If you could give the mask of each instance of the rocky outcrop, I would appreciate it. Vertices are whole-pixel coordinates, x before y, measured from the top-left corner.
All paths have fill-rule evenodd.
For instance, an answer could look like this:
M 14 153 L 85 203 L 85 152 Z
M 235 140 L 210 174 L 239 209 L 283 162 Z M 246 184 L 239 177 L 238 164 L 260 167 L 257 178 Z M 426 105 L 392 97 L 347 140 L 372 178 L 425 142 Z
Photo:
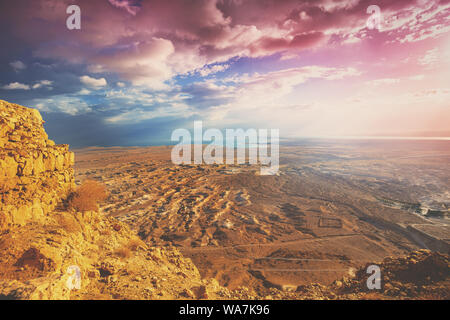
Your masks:
M 353 278 L 345 278 L 338 282 L 337 290 L 339 294 L 362 295 L 370 293 L 376 293 L 381 297 L 388 299 L 396 298 L 405 299 L 450 299 L 450 294 L 448 290 L 450 283 L 450 261 L 448 255 L 428 250 L 412 251 L 409 255 L 402 257 L 389 257 L 383 260 L 383 262 L 376 264 L 380 268 L 381 278 L 381 290 L 369 290 L 367 286 L 367 269 L 368 265 L 358 270 Z
M 0 201 L 1 205 L 0 230 L 10 225 L 22 225 L 33 220 L 40 219 L 53 210 L 61 199 L 66 197 L 73 185 L 73 174 L 74 154 L 68 150 L 68 145 L 57 145 L 49 139 L 43 127 L 44 122 L 38 111 L 0 100 Z

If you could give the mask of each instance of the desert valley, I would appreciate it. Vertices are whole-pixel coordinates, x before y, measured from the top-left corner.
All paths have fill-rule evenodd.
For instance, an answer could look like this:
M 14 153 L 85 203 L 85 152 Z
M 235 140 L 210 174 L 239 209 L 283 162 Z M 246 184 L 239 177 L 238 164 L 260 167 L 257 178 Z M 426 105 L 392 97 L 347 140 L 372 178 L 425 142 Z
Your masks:
M 449 187 L 450 173 L 447 166 L 450 156 L 449 141 L 315 141 L 281 148 L 281 173 L 277 176 L 260 176 L 258 166 L 242 165 L 173 165 L 170 160 L 170 147 L 130 148 L 95 148 L 76 150 L 76 182 L 94 178 L 107 184 L 111 194 L 101 209 L 103 213 L 129 224 L 144 241 L 154 246 L 174 245 L 187 257 L 191 258 L 203 276 L 216 278 L 220 284 L 233 289 L 242 286 L 248 286 L 266 293 L 270 287 L 295 291 L 298 286 L 315 282 L 327 285 L 344 276 L 350 276 L 359 268 L 372 261 L 379 261 L 389 256 L 399 256 L 421 248 L 448 253 L 450 244 L 448 218 L 450 199 Z

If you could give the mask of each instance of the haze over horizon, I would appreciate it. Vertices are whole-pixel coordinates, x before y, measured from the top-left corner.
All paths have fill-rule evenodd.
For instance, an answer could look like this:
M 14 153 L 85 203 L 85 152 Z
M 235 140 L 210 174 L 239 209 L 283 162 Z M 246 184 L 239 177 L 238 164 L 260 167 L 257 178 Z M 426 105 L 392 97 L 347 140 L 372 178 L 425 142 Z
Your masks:
M 450 108 L 450 0 L 352 1 L 321 0 L 317 1 L 269 0 L 156 1 L 122 0 L 79 1 L 19 0 L 0 4 L 1 19 L 0 84 L 0 99 L 39 109 L 46 121 L 46 130 L 56 142 L 68 143 L 76 147 L 95 146 L 167 144 L 174 128 L 192 128 L 194 120 L 204 120 L 205 127 L 224 128 L 278 128 L 282 138 L 361 136 L 398 136 L 449 137 Z M 67 7 L 73 3 L 81 7 L 81 30 L 67 30 Z M 366 9 L 371 5 L 380 6 L 382 18 L 379 30 L 368 28 L 366 23 L 370 16 Z

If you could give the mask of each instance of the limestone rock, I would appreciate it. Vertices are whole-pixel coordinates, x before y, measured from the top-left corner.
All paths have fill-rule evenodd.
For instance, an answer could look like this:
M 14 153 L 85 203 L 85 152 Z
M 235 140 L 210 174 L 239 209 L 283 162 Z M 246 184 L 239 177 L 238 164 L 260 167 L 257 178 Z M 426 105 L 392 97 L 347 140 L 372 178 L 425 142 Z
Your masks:
M 27 108 L 0 100 L 0 201 L 1 205 L 0 230 L 4 229 L 11 225 L 21 225 L 34 219 L 42 219 L 44 215 L 52 211 L 60 200 L 65 198 L 74 185 L 72 166 L 74 162 L 74 154 L 69 151 L 68 145 L 55 145 L 48 137 L 43 127 L 44 122 L 38 110 Z

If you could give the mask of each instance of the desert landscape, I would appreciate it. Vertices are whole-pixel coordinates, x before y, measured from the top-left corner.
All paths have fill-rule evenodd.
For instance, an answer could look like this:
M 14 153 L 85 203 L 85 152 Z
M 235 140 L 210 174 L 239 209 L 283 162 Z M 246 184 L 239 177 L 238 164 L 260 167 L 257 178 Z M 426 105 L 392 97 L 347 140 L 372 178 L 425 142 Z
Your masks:
M 174 166 L 170 160 L 170 147 L 130 148 L 93 148 L 76 150 L 76 183 L 88 179 L 95 179 L 106 184 L 111 194 L 100 211 L 127 224 L 147 243 L 154 246 L 173 245 L 193 261 L 203 276 L 217 279 L 221 285 L 232 289 L 244 286 L 254 288 L 260 294 L 268 294 L 269 288 L 295 291 L 298 286 L 313 283 L 329 285 L 339 278 L 353 275 L 356 270 L 372 261 L 380 261 L 389 256 L 400 256 L 418 249 L 428 249 L 448 254 L 450 229 L 448 218 L 450 200 L 448 163 L 450 156 L 449 141 L 317 141 L 281 148 L 281 173 L 277 176 L 258 176 L 258 166 L 202 165 Z
M 1 132 L 1 177 L 0 298 L 5 299 L 449 299 L 449 287 L 449 156 L 448 141 L 352 141 L 312 141 L 291 143 L 281 148 L 281 168 L 278 175 L 260 176 L 258 165 L 174 165 L 170 159 L 170 147 L 86 148 L 69 151 L 69 145 L 56 145 L 44 132 L 42 116 L 36 111 L 0 100 Z M 90 183 L 105 188 L 104 202 L 94 209 L 85 206 L 91 199 L 81 193 Z M 366 266 L 379 264 L 382 274 L 383 289 L 375 291 L 368 290 Z M 68 286 L 68 268 L 75 267 L 79 270 L 82 281 L 78 289 Z M 91 188 L 90 194 L 98 192 Z
M 360 304 L 364 300 L 442 300 L 450 300 L 450 0 L 99 0 L 0 0 L 0 252 L 0 300 L 101 300 L 127 301 L 142 300 L 132 306 L 142 305 L 150 316 L 159 311 L 168 318 L 243 316 L 279 319 L 282 313 L 297 312 L 310 303 L 315 312 L 329 309 L 311 300 L 333 300 L 332 316 L 358 314 L 345 300 Z M 99 307 L 99 318 L 108 308 Z M 407 305 L 402 311 L 416 312 Z

